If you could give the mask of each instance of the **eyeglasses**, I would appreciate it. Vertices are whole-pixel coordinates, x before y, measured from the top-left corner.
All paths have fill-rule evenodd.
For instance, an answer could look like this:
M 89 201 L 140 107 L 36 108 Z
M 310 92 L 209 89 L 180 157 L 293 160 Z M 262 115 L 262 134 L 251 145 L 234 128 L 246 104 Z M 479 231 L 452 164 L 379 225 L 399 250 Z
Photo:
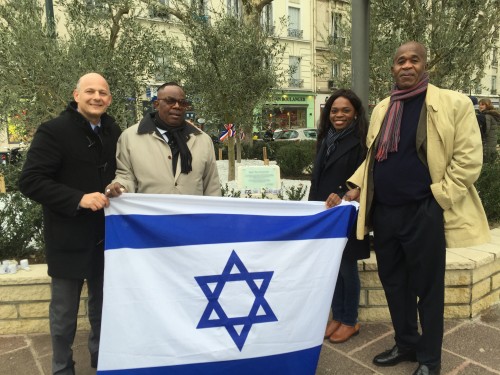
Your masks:
M 172 106 L 174 106 L 177 102 L 180 108 L 186 108 L 190 106 L 190 102 L 188 100 L 184 99 L 177 99 L 170 97 L 166 97 L 168 98 L 157 98 L 158 101 L 164 101 L 167 105 Z

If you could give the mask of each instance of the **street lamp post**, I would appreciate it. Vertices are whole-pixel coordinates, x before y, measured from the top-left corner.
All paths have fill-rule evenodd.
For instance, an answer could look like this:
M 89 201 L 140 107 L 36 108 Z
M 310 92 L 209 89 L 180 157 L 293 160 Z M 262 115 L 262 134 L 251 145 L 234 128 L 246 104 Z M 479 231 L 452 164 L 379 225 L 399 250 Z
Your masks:
M 46 0 L 45 2 L 46 12 L 47 26 L 49 34 L 50 37 L 55 38 L 56 34 L 55 29 L 55 23 L 54 14 L 53 1 L 51 0 Z
M 368 111 L 369 87 L 369 12 L 370 0 L 351 0 L 352 21 L 351 25 L 357 25 L 351 28 L 351 42 L 352 48 L 351 52 L 352 82 L 353 89 L 360 98 L 364 106 Z

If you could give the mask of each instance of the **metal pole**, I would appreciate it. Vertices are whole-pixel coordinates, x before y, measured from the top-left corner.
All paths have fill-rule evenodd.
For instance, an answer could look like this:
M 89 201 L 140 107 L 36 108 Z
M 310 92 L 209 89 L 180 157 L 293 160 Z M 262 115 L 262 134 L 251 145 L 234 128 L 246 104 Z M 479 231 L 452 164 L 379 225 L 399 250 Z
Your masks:
M 54 14 L 53 1 L 51 0 L 45 0 L 46 15 L 48 32 L 50 37 L 55 38 L 56 34 L 55 29 L 55 21 Z
M 352 19 L 351 24 L 351 40 L 352 88 L 360 98 L 366 110 L 368 111 L 369 85 L 369 10 L 370 0 L 351 0 Z

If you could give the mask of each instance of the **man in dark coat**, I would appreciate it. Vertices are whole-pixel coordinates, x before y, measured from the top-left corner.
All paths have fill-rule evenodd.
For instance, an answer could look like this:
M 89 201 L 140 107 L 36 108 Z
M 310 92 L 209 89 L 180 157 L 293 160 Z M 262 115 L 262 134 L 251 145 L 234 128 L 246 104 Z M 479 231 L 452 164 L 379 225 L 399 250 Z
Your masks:
M 52 374 L 65 375 L 75 374 L 72 347 L 76 331 L 78 310 L 83 282 L 87 280 L 88 296 L 88 314 L 91 328 L 88 342 L 92 367 L 97 368 L 101 321 L 103 286 L 104 252 L 104 217 L 103 208 L 109 206 L 109 200 L 102 192 L 114 176 L 116 168 L 115 154 L 117 141 L 121 131 L 114 119 L 105 113 L 112 100 L 108 84 L 102 76 L 96 73 L 89 73 L 80 78 L 73 93 L 74 99 L 58 117 L 40 125 L 32 141 L 19 181 L 19 188 L 24 195 L 42 204 L 43 210 L 45 247 L 48 273 L 51 278 L 51 297 L 49 316 L 53 351 Z

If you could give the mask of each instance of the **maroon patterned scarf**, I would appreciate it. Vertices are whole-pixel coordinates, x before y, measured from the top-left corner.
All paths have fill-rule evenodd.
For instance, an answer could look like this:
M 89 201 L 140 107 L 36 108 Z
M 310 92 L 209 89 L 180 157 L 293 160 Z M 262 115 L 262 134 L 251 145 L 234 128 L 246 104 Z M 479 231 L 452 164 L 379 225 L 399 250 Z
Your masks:
M 391 92 L 390 102 L 389 107 L 383 122 L 381 130 L 381 137 L 379 142 L 375 159 L 380 162 L 386 159 L 389 152 L 397 152 L 400 138 L 400 130 L 401 122 L 404 106 L 404 100 L 417 96 L 426 91 L 428 86 L 429 80 L 428 74 L 424 73 L 422 80 L 415 86 L 411 88 L 403 90 L 399 90 L 396 85 Z

